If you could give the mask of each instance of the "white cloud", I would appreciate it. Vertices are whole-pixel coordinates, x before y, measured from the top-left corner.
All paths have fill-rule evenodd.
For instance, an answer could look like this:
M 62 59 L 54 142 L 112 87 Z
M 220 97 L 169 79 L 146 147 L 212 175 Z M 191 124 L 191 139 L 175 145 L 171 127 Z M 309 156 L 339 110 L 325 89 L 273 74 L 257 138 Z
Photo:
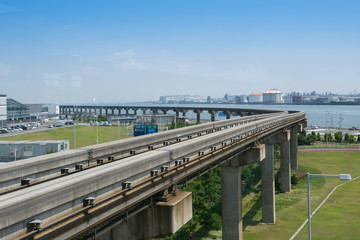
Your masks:
M 145 68 L 135 61 L 135 60 L 131 58 L 126 61 L 126 62 L 119 64 L 120 69 L 127 70 L 144 70 Z
M 145 70 L 149 68 L 142 65 L 136 60 L 135 59 L 135 53 L 130 49 L 127 50 L 122 52 L 115 52 L 110 55 L 107 60 L 107 61 L 111 63 L 112 67 L 116 70 Z
M 86 66 L 80 71 L 82 74 L 89 75 L 94 75 L 101 74 L 105 72 L 105 69 L 103 68 L 101 68 L 93 66 Z
M 55 73 L 45 73 L 44 75 L 44 79 L 53 80 L 58 80 L 62 79 L 64 75 L 63 74 Z

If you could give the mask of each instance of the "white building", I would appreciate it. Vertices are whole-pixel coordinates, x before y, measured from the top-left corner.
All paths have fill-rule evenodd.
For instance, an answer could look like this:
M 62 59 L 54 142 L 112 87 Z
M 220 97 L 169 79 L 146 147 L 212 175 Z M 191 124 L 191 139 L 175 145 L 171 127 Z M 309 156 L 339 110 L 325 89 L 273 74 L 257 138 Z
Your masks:
M 6 127 L 7 121 L 7 96 L 3 94 L 0 94 L 0 126 L 1 128 Z
M 251 93 L 248 97 L 248 102 L 251 103 L 262 103 L 263 101 L 263 94 L 261 93 Z
M 70 145 L 68 140 L 58 140 L 36 141 L 32 141 L 27 140 L 23 141 L 0 141 L 0 162 L 7 162 L 29 158 L 43 155 L 57 152 L 66 151 L 70 150 Z

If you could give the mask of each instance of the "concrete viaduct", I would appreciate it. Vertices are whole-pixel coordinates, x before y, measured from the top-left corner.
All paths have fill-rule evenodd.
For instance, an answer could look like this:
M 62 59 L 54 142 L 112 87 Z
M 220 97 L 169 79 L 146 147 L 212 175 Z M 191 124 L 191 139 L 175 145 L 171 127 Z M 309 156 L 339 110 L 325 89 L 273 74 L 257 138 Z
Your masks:
M 200 123 L 200 114 L 203 112 L 208 112 L 211 117 L 211 121 L 215 121 L 215 117 L 218 112 L 221 112 L 226 115 L 226 119 L 230 119 L 232 115 L 242 116 L 240 117 L 258 114 L 271 113 L 282 112 L 279 110 L 257 109 L 242 108 L 230 107 L 201 107 L 175 106 L 168 105 L 160 106 L 155 105 L 149 106 L 104 106 L 96 105 L 92 106 L 88 105 L 81 106 L 65 105 L 60 105 L 60 115 L 76 116 L 85 117 L 83 116 L 105 115 L 105 116 L 112 115 L 120 115 L 123 111 L 126 115 L 133 114 L 145 114 L 148 110 L 155 114 L 161 113 L 166 114 L 169 110 L 175 113 L 177 118 L 179 118 L 181 112 L 183 117 L 185 117 L 187 112 L 192 111 L 196 114 L 197 125 Z
M 275 224 L 274 144 L 280 144 L 280 152 L 281 192 L 291 191 L 291 170 L 297 170 L 297 135 L 306 123 L 304 112 L 286 111 L 270 111 L 238 118 L 206 123 L 179 129 L 71 150 L 67 152 L 56 153 L 10 163 L 0 168 L 0 239 L 145 239 L 173 234 L 192 218 L 192 197 L 190 192 L 182 192 L 177 188 L 217 166 L 221 166 L 222 176 L 222 218 L 223 240 L 243 239 L 242 229 L 242 215 L 241 170 L 242 166 L 255 163 L 262 163 L 262 222 Z M 245 109 L 249 112 L 257 112 L 253 109 Z

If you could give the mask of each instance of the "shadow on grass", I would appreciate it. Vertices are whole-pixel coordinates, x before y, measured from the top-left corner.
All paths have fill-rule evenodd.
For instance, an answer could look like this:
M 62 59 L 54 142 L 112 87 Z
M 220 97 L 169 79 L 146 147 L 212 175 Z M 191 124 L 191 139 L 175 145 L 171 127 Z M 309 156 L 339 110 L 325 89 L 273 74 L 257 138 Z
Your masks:
M 249 210 L 243 217 L 243 229 L 244 231 L 247 226 L 255 226 L 259 224 L 261 222 L 257 220 L 253 220 L 253 219 L 256 215 L 259 210 L 260 210 L 262 206 L 262 201 L 260 196 L 257 200 Z

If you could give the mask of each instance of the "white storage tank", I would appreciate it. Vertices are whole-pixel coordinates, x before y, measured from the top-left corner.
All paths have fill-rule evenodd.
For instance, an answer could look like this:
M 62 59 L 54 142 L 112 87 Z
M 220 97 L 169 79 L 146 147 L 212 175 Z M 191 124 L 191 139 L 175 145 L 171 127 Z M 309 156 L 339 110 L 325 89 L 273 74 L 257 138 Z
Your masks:
M 251 93 L 248 97 L 248 102 L 251 103 L 262 103 L 263 101 L 263 94 L 261 93 Z
M 275 89 L 271 89 L 263 93 L 263 103 L 269 104 L 282 103 L 282 93 L 279 91 Z

